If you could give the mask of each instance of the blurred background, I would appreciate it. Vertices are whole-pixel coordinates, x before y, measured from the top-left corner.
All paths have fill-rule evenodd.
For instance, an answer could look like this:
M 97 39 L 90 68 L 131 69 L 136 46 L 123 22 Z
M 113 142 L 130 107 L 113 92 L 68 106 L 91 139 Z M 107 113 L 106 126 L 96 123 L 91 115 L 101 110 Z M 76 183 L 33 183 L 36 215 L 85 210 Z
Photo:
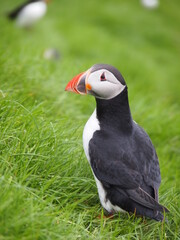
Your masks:
M 97 232 L 104 239 L 109 239 L 113 236 L 124 236 L 151 239 L 152 235 L 163 239 L 166 235 L 174 239 L 178 239 L 179 229 L 179 206 L 180 156 L 179 152 L 180 138 L 180 65 L 180 27 L 179 0 L 170 1 L 166 0 L 160 1 L 158 7 L 148 8 L 139 0 L 86 1 L 52 0 L 48 5 L 47 14 L 30 29 L 23 29 L 7 19 L 6 14 L 24 1 L 22 0 L 7 0 L 0 3 L 0 120 L 1 130 L 0 157 L 1 161 L 0 180 L 3 193 L 0 202 L 0 239 L 9 239 L 4 236 L 13 236 L 18 238 L 32 236 L 45 238 L 54 239 L 66 231 L 69 239 L 82 239 L 86 236 L 93 239 Z M 137 219 L 129 229 L 129 221 L 126 217 L 114 220 L 117 228 L 112 227 L 113 221 L 101 226 L 93 216 L 101 212 L 95 185 L 90 169 L 83 153 L 81 137 L 84 125 L 95 108 L 94 98 L 90 96 L 85 97 L 65 92 L 65 86 L 72 77 L 90 67 L 96 63 L 106 63 L 117 67 L 124 77 L 128 86 L 130 106 L 133 117 L 149 134 L 157 150 L 161 166 L 162 184 L 160 190 L 160 201 L 170 209 L 169 225 L 162 229 L 157 225 L 152 225 L 150 229 L 145 225 L 139 228 Z M 126 233 L 121 229 L 124 223 Z

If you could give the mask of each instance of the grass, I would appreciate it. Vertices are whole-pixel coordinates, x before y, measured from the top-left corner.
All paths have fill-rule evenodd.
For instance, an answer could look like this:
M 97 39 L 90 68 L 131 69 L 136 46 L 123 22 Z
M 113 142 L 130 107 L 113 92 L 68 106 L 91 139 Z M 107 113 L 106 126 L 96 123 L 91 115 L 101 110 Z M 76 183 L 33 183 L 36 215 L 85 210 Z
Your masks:
M 122 1 L 116 0 L 110 1 L 96 0 L 88 1 L 54 1 L 50 4 L 46 17 L 38 23 L 32 31 L 27 32 L 17 28 L 4 17 L 4 13 L 22 1 L 7 0 L 1 3 L 0 16 L 0 125 L 1 132 L 0 137 L 0 240 L 21 239 L 148 239 L 180 239 L 180 233 L 180 166 L 180 112 L 179 108 L 180 100 L 179 96 L 180 82 L 179 56 L 180 52 L 180 29 L 179 1 L 162 0 L 159 9 L 152 11 L 142 8 L 138 1 Z M 139 218 L 125 214 L 118 214 L 112 219 L 103 219 L 103 213 L 100 205 L 94 180 L 82 148 L 82 128 L 95 107 L 94 97 L 84 97 L 63 92 L 67 82 L 76 74 L 99 62 L 108 63 L 117 67 L 122 73 L 128 85 L 131 110 L 134 118 L 149 134 L 156 148 L 160 161 L 162 180 L 160 191 L 160 202 L 169 208 L 168 223 L 158 223 L 151 220 L 144 222 Z M 53 47 L 59 49 L 61 56 L 60 62 L 49 61 L 43 58 L 44 49 Z M 102 215 L 101 219 L 96 217 Z

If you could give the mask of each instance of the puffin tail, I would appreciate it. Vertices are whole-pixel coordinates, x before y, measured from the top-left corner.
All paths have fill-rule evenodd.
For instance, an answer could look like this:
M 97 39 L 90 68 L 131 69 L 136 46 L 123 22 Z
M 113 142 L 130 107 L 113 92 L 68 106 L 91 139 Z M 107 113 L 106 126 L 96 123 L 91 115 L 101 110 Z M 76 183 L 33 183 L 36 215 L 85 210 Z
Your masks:
M 157 211 L 155 215 L 154 213 L 154 217 L 151 219 L 153 219 L 160 222 L 164 221 L 168 222 L 166 218 L 165 217 L 161 212 Z
M 137 216 L 140 216 L 138 215 L 142 216 L 155 220 L 159 222 L 164 222 L 162 221 L 168 222 L 164 215 L 165 211 L 164 212 L 163 214 L 161 211 L 158 211 L 154 210 L 147 208 L 146 208 L 142 206 L 138 208 L 138 206 L 136 212 Z

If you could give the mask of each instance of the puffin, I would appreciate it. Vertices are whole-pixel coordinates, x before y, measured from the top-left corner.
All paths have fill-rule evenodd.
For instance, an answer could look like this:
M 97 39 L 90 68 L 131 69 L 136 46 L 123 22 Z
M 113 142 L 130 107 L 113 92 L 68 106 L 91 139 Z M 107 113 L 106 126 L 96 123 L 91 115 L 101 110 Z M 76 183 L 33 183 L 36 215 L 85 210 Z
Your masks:
M 115 67 L 105 64 L 95 64 L 90 69 L 75 76 L 66 86 L 65 91 L 73 92 L 77 94 L 94 96 L 96 101 L 96 107 L 94 111 L 84 127 L 83 136 L 83 145 L 86 157 L 91 167 L 96 183 L 101 204 L 104 209 L 106 214 L 112 215 L 118 212 L 126 212 L 158 221 L 164 221 L 164 213 L 169 211 L 166 207 L 160 204 L 158 198 L 158 192 L 161 181 L 159 162 L 155 149 L 147 133 L 133 120 L 130 109 L 128 98 L 128 89 L 125 81 L 122 75 Z
M 48 4 L 49 0 L 28 0 L 23 4 L 19 6 L 7 15 L 10 20 L 16 20 L 17 25 L 20 27 L 25 28 L 29 28 L 37 21 L 44 16 L 47 10 L 47 2 Z

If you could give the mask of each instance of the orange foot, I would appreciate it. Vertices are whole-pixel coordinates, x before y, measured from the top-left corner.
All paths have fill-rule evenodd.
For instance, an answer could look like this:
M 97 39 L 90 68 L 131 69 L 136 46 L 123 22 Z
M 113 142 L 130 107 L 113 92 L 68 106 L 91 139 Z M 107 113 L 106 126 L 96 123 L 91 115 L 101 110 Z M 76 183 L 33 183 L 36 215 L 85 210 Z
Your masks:
M 113 214 L 109 214 L 108 216 L 103 215 L 103 219 L 113 219 L 114 217 L 114 215 Z M 97 218 L 100 219 L 101 219 L 101 215 L 102 217 L 101 213 L 100 216 L 99 214 Z

